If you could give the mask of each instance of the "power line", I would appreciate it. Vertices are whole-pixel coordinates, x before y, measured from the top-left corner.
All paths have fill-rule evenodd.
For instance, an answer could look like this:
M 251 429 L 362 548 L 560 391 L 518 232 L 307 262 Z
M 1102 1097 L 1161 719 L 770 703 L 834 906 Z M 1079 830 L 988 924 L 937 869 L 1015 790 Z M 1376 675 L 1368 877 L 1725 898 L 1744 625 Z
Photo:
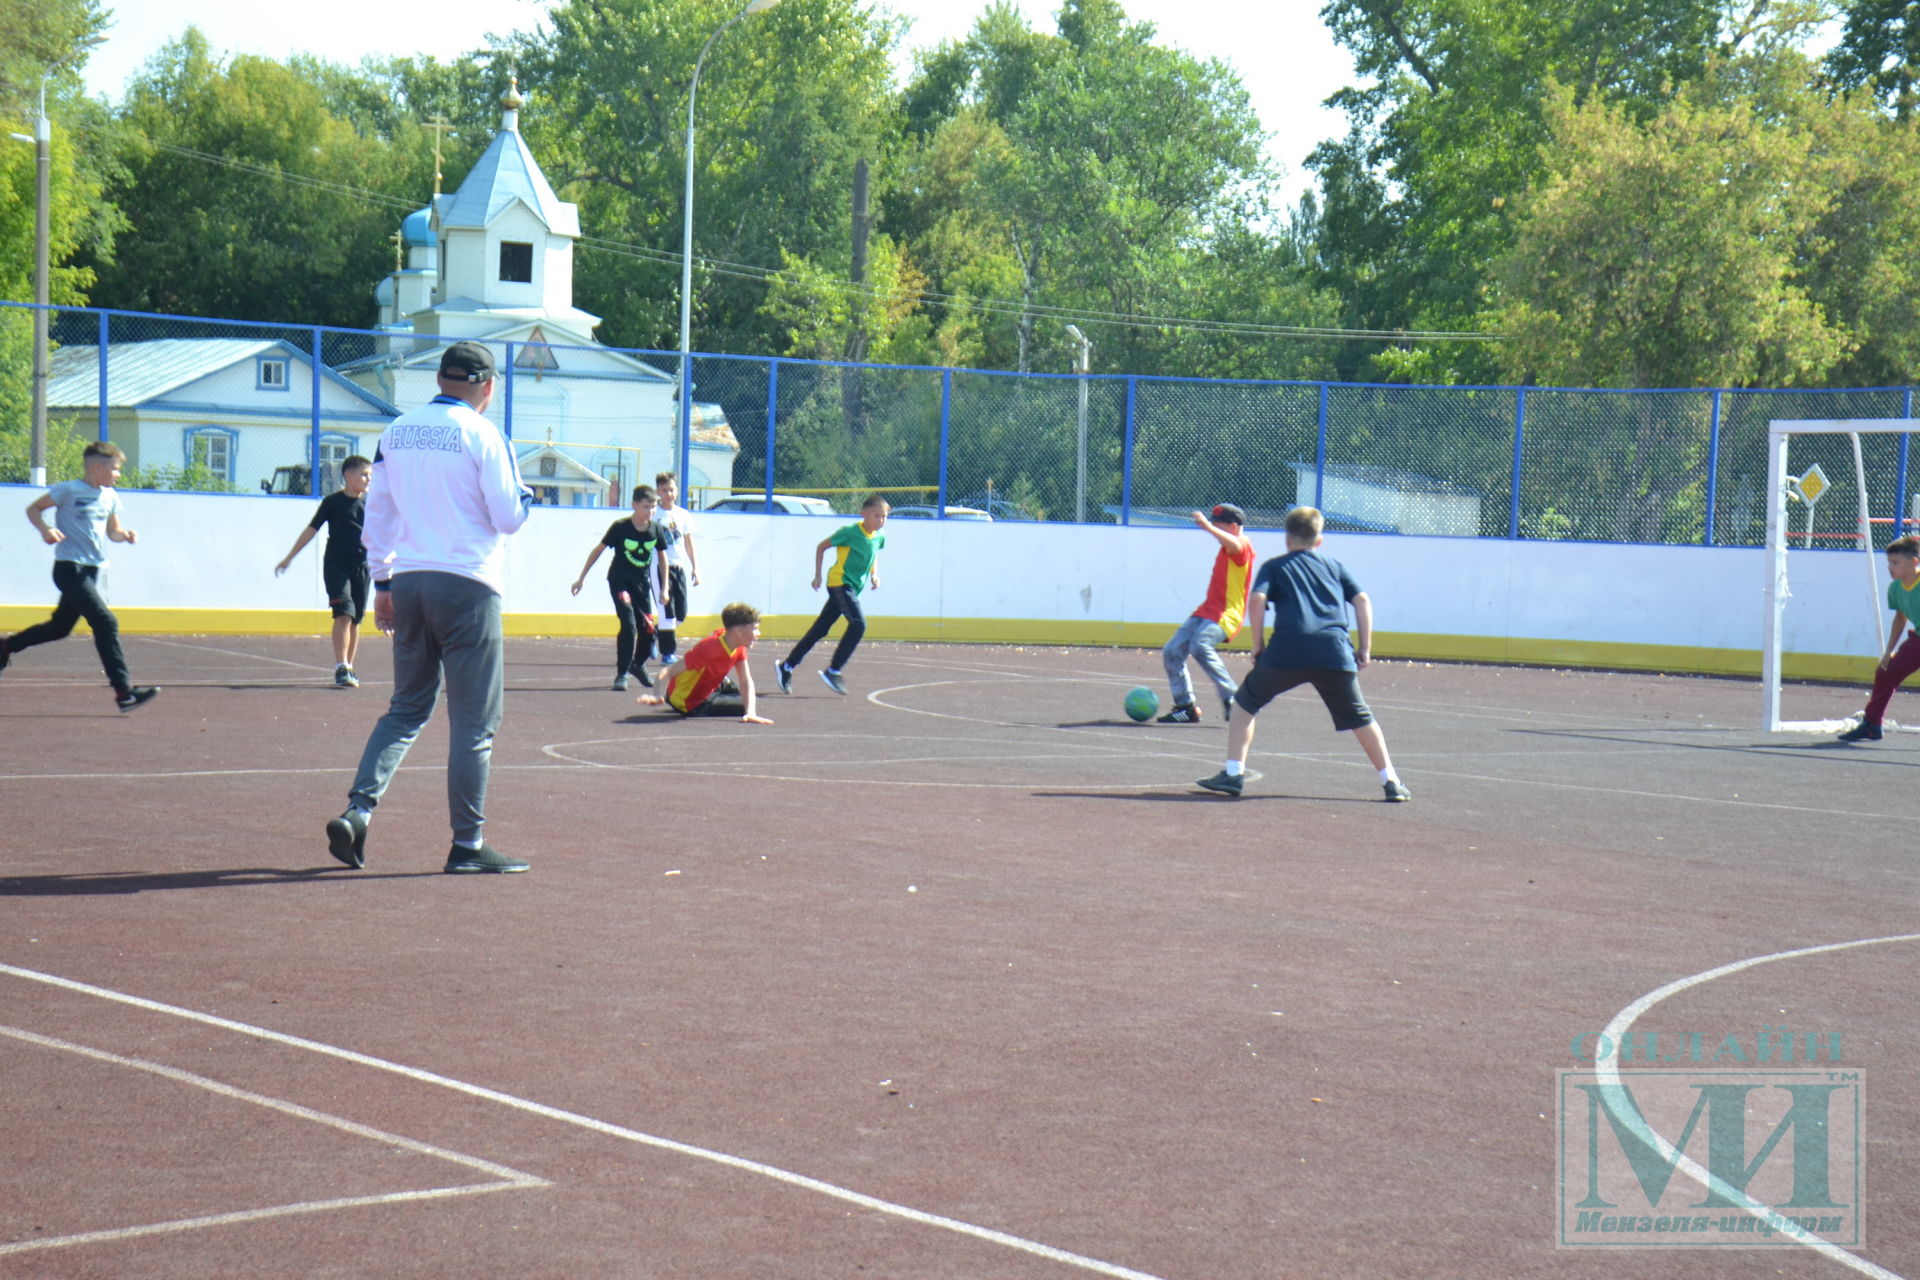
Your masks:
M 1465 331 L 1389 330 L 1263 324 L 1251 322 L 1160 316 L 1034 304 L 919 289 L 887 289 L 811 272 L 802 279 L 811 286 L 879 300 L 927 303 L 1015 318 L 1030 317 L 1135 329 L 1178 329 L 1218 336 L 1388 341 L 1500 341 L 1504 335 Z M 170 143 L 153 143 L 156 149 L 240 171 L 409 213 L 421 207 L 413 201 L 252 162 Z M 681 254 L 601 237 L 581 235 L 576 241 L 583 247 L 652 263 L 679 266 Z M 695 263 L 708 273 L 769 283 L 794 276 L 790 272 L 755 265 L 695 256 Z

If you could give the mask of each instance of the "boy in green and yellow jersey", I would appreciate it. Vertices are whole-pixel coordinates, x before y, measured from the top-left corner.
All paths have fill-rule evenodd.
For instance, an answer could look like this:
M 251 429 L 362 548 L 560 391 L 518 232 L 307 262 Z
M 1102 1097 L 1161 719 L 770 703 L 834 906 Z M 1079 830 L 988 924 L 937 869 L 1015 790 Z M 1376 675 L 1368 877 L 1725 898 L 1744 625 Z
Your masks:
M 886 543 L 880 531 L 889 517 L 890 505 L 885 498 L 875 493 L 862 502 L 861 521 L 843 527 L 816 545 L 814 590 L 822 588 L 822 561 L 829 548 L 836 551 L 835 561 L 825 576 L 828 600 L 817 618 L 786 659 L 775 667 L 780 690 L 790 693 L 792 673 L 815 644 L 824 639 L 836 620 L 844 616 L 848 623 L 829 665 L 821 674 L 823 680 L 835 693 L 846 694 L 842 673 L 866 629 L 858 597 L 868 581 L 877 590 L 881 584 L 874 566 L 877 553 Z

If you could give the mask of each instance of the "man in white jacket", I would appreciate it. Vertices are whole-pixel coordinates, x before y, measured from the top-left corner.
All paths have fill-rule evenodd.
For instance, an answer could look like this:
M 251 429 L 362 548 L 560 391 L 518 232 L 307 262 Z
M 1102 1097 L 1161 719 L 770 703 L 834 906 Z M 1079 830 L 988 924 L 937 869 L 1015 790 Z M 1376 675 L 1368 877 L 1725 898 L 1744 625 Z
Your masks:
M 449 873 L 526 872 L 530 863 L 496 852 L 482 837 L 493 738 L 503 711 L 504 675 L 501 594 L 504 584 L 505 538 L 525 525 L 533 496 L 521 481 L 512 449 L 501 431 L 484 416 L 495 389 L 495 366 L 485 346 L 458 341 L 443 352 L 438 377 L 439 393 L 428 405 L 398 417 L 381 436 L 365 517 L 364 541 L 374 580 L 376 626 L 393 636 L 394 687 L 389 709 L 375 725 L 364 750 L 345 812 L 326 825 L 331 854 L 349 867 L 364 867 L 367 824 L 401 762 L 433 712 L 443 672 L 449 707 L 448 797 L 453 840 L 444 870 Z

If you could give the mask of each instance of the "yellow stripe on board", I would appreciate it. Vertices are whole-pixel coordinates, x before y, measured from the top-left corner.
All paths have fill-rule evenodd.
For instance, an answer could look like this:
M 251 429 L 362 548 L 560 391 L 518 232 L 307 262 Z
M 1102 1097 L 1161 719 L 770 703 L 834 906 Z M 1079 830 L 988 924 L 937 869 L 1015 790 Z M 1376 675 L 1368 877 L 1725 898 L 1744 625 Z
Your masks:
M 1757 677 L 1761 671 L 1759 650 L 1480 636 L 1375 632 L 1375 655 L 1382 658 L 1614 669 Z M 868 638 L 880 640 L 980 644 L 1160 648 L 1171 634 L 1174 624 L 1076 620 L 869 616 Z M 133 607 L 116 609 L 124 634 L 325 636 L 331 623 L 322 610 L 229 610 Z M 615 629 L 611 613 L 523 613 L 506 615 L 505 626 L 508 635 L 611 638 Z M 1785 678 L 1869 684 L 1876 666 L 1874 657 L 1789 653 L 1782 658 Z M 762 650 L 771 641 L 796 639 L 813 620 L 812 615 L 769 615 L 762 618 Z M 0 631 L 10 632 L 46 619 L 48 605 L 0 605 Z M 690 640 L 703 638 L 720 625 L 718 615 L 688 619 L 680 632 Z M 1244 630 L 1229 649 L 1245 653 L 1250 647 L 1250 630 Z

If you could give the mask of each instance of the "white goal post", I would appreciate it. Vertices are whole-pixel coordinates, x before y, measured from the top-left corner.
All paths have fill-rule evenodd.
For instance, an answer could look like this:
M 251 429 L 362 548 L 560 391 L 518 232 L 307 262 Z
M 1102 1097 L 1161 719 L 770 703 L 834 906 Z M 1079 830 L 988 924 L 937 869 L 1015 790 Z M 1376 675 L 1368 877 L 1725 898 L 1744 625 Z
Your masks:
M 1920 419 L 1773 420 L 1768 424 L 1767 553 L 1764 563 L 1763 655 L 1762 674 L 1764 690 L 1763 727 L 1768 731 L 1830 731 L 1842 727 L 1846 721 L 1782 721 L 1780 715 L 1782 623 L 1788 595 L 1788 502 L 1796 480 L 1788 471 L 1788 449 L 1794 435 L 1845 435 L 1851 438 L 1858 506 L 1857 526 L 1877 644 L 1884 642 L 1884 574 L 1872 539 L 1866 483 L 1859 437 L 1864 434 L 1899 434 L 1920 431 Z M 1896 499 L 1903 515 L 1905 494 Z

